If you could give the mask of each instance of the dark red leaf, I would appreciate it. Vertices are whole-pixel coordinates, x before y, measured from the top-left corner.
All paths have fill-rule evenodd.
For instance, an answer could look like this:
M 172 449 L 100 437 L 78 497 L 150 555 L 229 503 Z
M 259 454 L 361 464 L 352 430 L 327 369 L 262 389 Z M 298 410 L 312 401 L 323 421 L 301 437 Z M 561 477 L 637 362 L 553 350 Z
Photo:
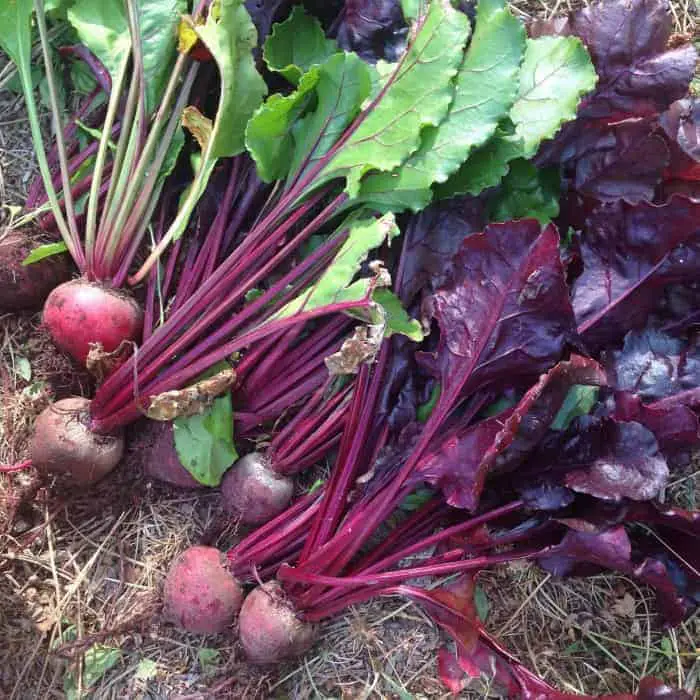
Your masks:
M 348 51 L 353 51 L 366 61 L 373 63 L 380 59 L 394 62 L 398 59 L 406 44 L 408 29 L 402 13 L 401 4 L 398 0 L 346 0 L 344 16 L 338 30 L 338 42 L 341 48 Z
M 687 406 L 680 404 L 671 405 L 657 404 L 651 404 L 645 405 L 638 396 L 624 392 L 617 392 L 615 398 L 615 409 L 612 417 L 624 421 L 635 421 L 642 424 L 653 433 L 660 447 L 664 450 L 672 451 L 688 448 L 700 444 L 700 425 L 697 415 Z
M 409 305 L 414 301 L 421 290 L 433 291 L 444 284 L 450 276 L 453 269 L 454 257 L 464 240 L 468 235 L 482 231 L 486 222 L 483 203 L 479 199 L 472 197 L 460 197 L 432 205 L 411 218 L 406 228 L 404 246 L 401 260 L 400 285 L 400 295 L 405 304 Z
M 595 441 L 600 440 L 595 458 L 587 464 L 582 464 L 577 469 L 572 463 L 564 478 L 564 484 L 572 490 L 606 500 L 618 500 L 625 498 L 636 500 L 646 500 L 656 497 L 665 484 L 668 476 L 668 466 L 660 453 L 654 434 L 640 424 L 633 422 L 626 423 L 607 420 L 600 423 L 602 430 L 594 429 L 588 437 Z M 579 455 L 569 455 L 574 463 Z M 588 447 L 584 452 L 585 458 L 590 456 Z
M 631 203 L 652 199 L 669 163 L 669 149 L 664 138 L 653 121 L 642 119 L 633 119 L 609 125 L 599 121 L 577 126 L 577 135 L 566 146 L 560 157 L 564 162 L 565 178 L 570 179 L 570 186 L 582 194 L 602 201 L 611 202 L 621 199 Z
M 665 174 L 666 178 L 683 180 L 700 181 L 700 100 L 690 97 L 679 101 L 671 105 L 669 109 L 661 115 L 659 121 L 668 138 L 671 154 L 671 162 Z
M 598 4 L 583 9 L 571 16 L 568 31 L 582 39 L 591 54 L 599 79 L 595 93 L 585 100 L 579 112 L 584 117 L 610 117 L 620 113 L 638 116 L 651 115 L 665 110 L 675 101 L 685 96 L 695 71 L 697 56 L 691 43 L 672 49 L 667 48 L 672 29 L 672 17 L 668 3 L 664 0 L 617 0 Z
M 700 203 L 675 195 L 668 203 L 660 206 L 644 203 L 634 206 L 622 202 L 598 207 L 588 219 L 581 245 L 584 270 L 573 286 L 573 304 L 580 333 L 589 346 L 598 347 L 622 336 L 626 331 L 643 325 L 650 311 L 659 299 L 666 285 L 694 281 L 700 274 Z
M 571 530 L 565 535 L 560 544 L 552 547 L 548 554 L 537 559 L 545 570 L 559 576 L 571 576 L 590 575 L 604 569 L 620 572 L 651 586 L 655 589 L 660 608 L 667 622 L 672 625 L 680 624 L 698 603 L 686 595 L 686 591 L 678 588 L 677 583 L 683 584 L 688 582 L 673 577 L 669 564 L 653 557 L 647 557 L 638 562 L 633 561 L 632 545 L 623 525 L 601 533 L 590 533 Z
M 441 489 L 444 497 L 449 505 L 472 510 L 477 508 L 488 469 L 483 466 L 483 458 L 503 427 L 503 418 L 499 415 L 479 422 L 466 428 L 460 426 L 449 431 L 434 449 L 429 449 L 415 470 L 415 479 L 427 482 Z
M 695 339 L 690 342 L 667 334 L 653 327 L 647 327 L 643 330 L 630 332 L 626 335 L 622 350 L 604 353 L 603 358 L 609 373 L 611 384 L 621 390 L 637 394 L 644 400 L 651 401 L 669 396 L 673 394 L 700 386 L 700 350 Z
M 483 233 L 467 237 L 456 257 L 452 278 L 425 301 L 426 316 L 437 320 L 440 330 L 438 352 L 421 354 L 421 361 L 440 379 L 443 397 L 465 396 L 485 387 L 500 388 L 513 385 L 523 378 L 534 376 L 548 369 L 559 357 L 567 340 L 573 337 L 574 322 L 563 268 L 559 255 L 559 238 L 555 227 L 551 224 L 542 231 L 537 220 L 523 220 L 488 226 Z

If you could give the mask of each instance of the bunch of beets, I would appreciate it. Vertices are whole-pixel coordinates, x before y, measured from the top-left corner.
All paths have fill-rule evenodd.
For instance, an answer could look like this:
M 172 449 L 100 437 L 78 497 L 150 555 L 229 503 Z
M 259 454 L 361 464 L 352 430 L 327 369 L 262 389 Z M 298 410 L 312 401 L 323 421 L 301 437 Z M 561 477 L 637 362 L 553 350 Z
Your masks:
M 209 634 L 236 631 L 251 663 L 272 664 L 304 654 L 314 643 L 319 623 L 373 597 L 400 597 L 421 606 L 448 639 L 437 660 L 440 677 L 454 694 L 484 676 L 507 698 L 570 699 L 528 670 L 490 634 L 476 613 L 475 584 L 481 570 L 524 559 L 559 577 L 617 572 L 655 592 L 660 625 L 677 626 L 700 604 L 700 514 L 669 502 L 665 488 L 692 469 L 700 438 L 700 106 L 691 89 L 698 57 L 688 37 L 674 34 L 666 0 L 610 0 L 563 17 L 523 25 L 500 0 L 474 2 L 359 0 L 328 4 L 224 1 L 170 4 L 170 31 L 157 36 L 159 68 L 141 38 L 155 20 L 149 0 L 121 0 L 128 57 L 119 63 L 80 33 L 91 2 L 77 0 L 67 15 L 82 42 L 69 50 L 92 70 L 97 85 L 67 124 L 54 120 L 56 143 L 47 151 L 27 206 L 40 208 L 40 237 L 61 235 L 83 278 L 53 289 L 43 319 L 61 347 L 96 374 L 95 396 L 59 400 L 39 416 L 27 467 L 60 481 L 89 486 L 115 468 L 124 455 L 124 429 L 130 426 L 147 475 L 183 488 L 221 487 L 223 508 L 249 530 L 228 552 L 194 545 L 173 562 L 163 589 L 166 617 L 188 631 Z M 0 240 L 6 306 L 35 306 L 66 273 L 65 260 L 44 252 L 28 265 L 26 231 L 17 229 Z M 48 50 L 43 3 L 18 0 L 14 18 Z M 621 700 L 692 697 L 645 677 L 635 694 L 604 696 Z M 310 490 L 296 486 L 292 476 L 322 463 L 330 467 Z M 27 46 L 2 45 L 19 66 Z M 86 146 L 77 136 L 82 128 L 95 136 Z

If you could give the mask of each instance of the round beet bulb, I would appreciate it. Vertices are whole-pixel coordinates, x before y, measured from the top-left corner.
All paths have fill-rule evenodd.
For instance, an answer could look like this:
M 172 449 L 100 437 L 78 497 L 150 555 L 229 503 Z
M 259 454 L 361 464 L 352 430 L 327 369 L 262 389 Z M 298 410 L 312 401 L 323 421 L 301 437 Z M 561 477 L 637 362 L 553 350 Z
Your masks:
M 124 449 L 124 441 L 121 435 L 98 435 L 89 430 L 89 411 L 90 401 L 84 398 L 74 397 L 58 401 L 49 406 L 38 416 L 31 444 L 31 459 L 33 464 L 39 471 L 47 474 L 60 475 L 78 485 L 90 485 L 102 478 L 116 467 L 122 456 Z
M 165 614 L 168 619 L 187 631 L 202 634 L 218 634 L 227 630 L 233 623 L 243 601 L 243 593 L 239 585 L 226 566 L 226 557 L 217 548 L 205 546 L 193 546 L 186 550 L 175 559 L 166 577 L 164 589 Z
M 157 479 L 177 487 L 190 489 L 203 488 L 203 484 L 199 483 L 185 468 L 180 461 L 175 447 L 173 435 L 173 426 L 171 422 L 149 421 L 141 437 L 146 453 L 144 459 L 144 472 L 146 476 Z
M 299 618 L 281 587 L 276 581 L 269 581 L 256 588 L 246 597 L 239 615 L 239 635 L 244 650 L 249 661 L 259 665 L 272 664 L 302 655 L 313 645 L 316 628 L 312 624 L 305 622 Z
M 222 481 L 221 488 L 224 507 L 229 514 L 239 517 L 244 524 L 259 525 L 269 521 L 285 510 L 293 497 L 294 483 L 290 478 L 276 473 L 271 467 L 264 455 L 255 452 L 238 459 L 226 473 Z
M 50 256 L 29 265 L 23 265 L 22 262 L 35 247 L 41 244 L 42 238 L 31 234 L 31 230 L 16 229 L 6 232 L 0 239 L 0 312 L 12 312 L 22 310 L 32 310 L 40 308 L 50 291 L 69 277 L 70 271 L 70 258 L 64 254 Z
M 92 343 L 100 343 L 104 351 L 108 353 L 117 350 L 123 341 L 137 341 L 141 335 L 143 323 L 143 312 L 134 299 L 122 292 L 94 283 L 83 280 L 72 280 L 55 288 L 48 297 L 44 306 L 43 321 L 57 346 L 68 353 L 80 364 L 84 366 Z

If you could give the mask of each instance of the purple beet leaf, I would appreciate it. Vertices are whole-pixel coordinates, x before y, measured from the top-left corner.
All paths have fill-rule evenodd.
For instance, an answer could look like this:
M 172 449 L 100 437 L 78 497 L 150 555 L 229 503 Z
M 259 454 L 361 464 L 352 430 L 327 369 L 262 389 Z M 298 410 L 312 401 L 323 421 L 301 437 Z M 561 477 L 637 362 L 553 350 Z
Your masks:
M 611 384 L 620 390 L 634 393 L 647 401 L 653 401 L 700 386 L 700 349 L 695 338 L 690 342 L 667 334 L 653 327 L 648 327 L 639 331 L 632 331 L 626 335 L 622 349 L 604 353 L 604 362 L 608 370 Z
M 658 206 L 645 203 L 634 206 L 621 202 L 597 207 L 587 220 L 581 247 L 583 262 L 583 272 L 573 285 L 573 304 L 580 334 L 590 347 L 597 348 L 619 338 L 628 330 L 642 326 L 667 285 L 694 281 L 700 274 L 700 202 L 676 195 L 668 203 Z
M 486 387 L 497 388 L 515 385 L 524 378 L 536 376 L 558 360 L 567 341 L 573 337 L 574 321 L 563 268 L 559 255 L 559 237 L 555 226 L 549 225 L 543 231 L 536 220 L 523 220 L 488 226 L 483 233 L 468 236 L 455 258 L 454 270 L 450 280 L 426 300 L 425 309 L 428 318 L 437 320 L 441 334 L 436 352 L 420 354 L 420 359 L 441 381 L 442 395 L 436 411 L 451 410 L 457 399 Z

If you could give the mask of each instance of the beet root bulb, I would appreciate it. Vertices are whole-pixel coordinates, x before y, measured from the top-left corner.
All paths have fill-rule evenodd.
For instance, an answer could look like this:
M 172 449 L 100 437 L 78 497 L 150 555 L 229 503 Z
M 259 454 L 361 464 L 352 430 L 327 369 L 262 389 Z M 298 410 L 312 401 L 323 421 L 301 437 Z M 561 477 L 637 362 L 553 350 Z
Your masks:
M 276 581 L 269 581 L 254 589 L 246 598 L 240 611 L 239 624 L 240 639 L 248 660 L 253 663 L 261 665 L 271 664 L 303 655 L 313 645 L 316 631 L 315 626 L 300 619 L 281 587 Z
M 227 630 L 233 623 L 243 601 L 243 591 L 226 566 L 226 558 L 217 548 L 205 546 L 193 546 L 186 550 L 175 559 L 167 575 L 164 588 L 165 614 L 168 619 L 187 631 L 202 634 L 219 634 Z
M 249 525 L 261 525 L 274 518 L 286 509 L 293 496 L 294 484 L 291 479 L 274 471 L 265 457 L 259 453 L 251 453 L 238 460 L 226 473 L 222 481 L 221 488 L 224 508 L 232 516 L 239 517 L 242 523 Z
M 176 487 L 190 489 L 203 488 L 203 484 L 199 483 L 187 470 L 180 461 L 175 447 L 173 435 L 173 426 L 171 422 L 162 422 L 149 420 L 143 432 L 139 437 L 141 449 L 145 452 L 144 473 L 147 477 L 159 480 Z
M 42 239 L 22 229 L 10 231 L 0 238 L 0 311 L 34 310 L 41 307 L 51 290 L 69 277 L 70 265 L 68 256 L 63 254 L 48 257 L 29 265 L 23 265 L 22 262 L 36 245 L 40 243 Z
M 60 476 L 75 484 L 88 485 L 98 481 L 115 468 L 121 459 L 124 449 L 124 441 L 121 435 L 98 435 L 89 430 L 89 399 L 73 397 L 58 401 L 46 408 L 37 419 L 31 445 L 31 459 L 34 466 L 42 473 Z
M 137 341 L 141 335 L 143 323 L 143 312 L 134 299 L 122 292 L 94 283 L 83 280 L 71 280 L 55 288 L 48 297 L 44 306 L 43 322 L 49 331 L 56 345 L 62 350 L 68 353 L 80 364 L 84 366 L 93 343 L 100 343 L 105 354 L 119 349 L 123 341 Z

